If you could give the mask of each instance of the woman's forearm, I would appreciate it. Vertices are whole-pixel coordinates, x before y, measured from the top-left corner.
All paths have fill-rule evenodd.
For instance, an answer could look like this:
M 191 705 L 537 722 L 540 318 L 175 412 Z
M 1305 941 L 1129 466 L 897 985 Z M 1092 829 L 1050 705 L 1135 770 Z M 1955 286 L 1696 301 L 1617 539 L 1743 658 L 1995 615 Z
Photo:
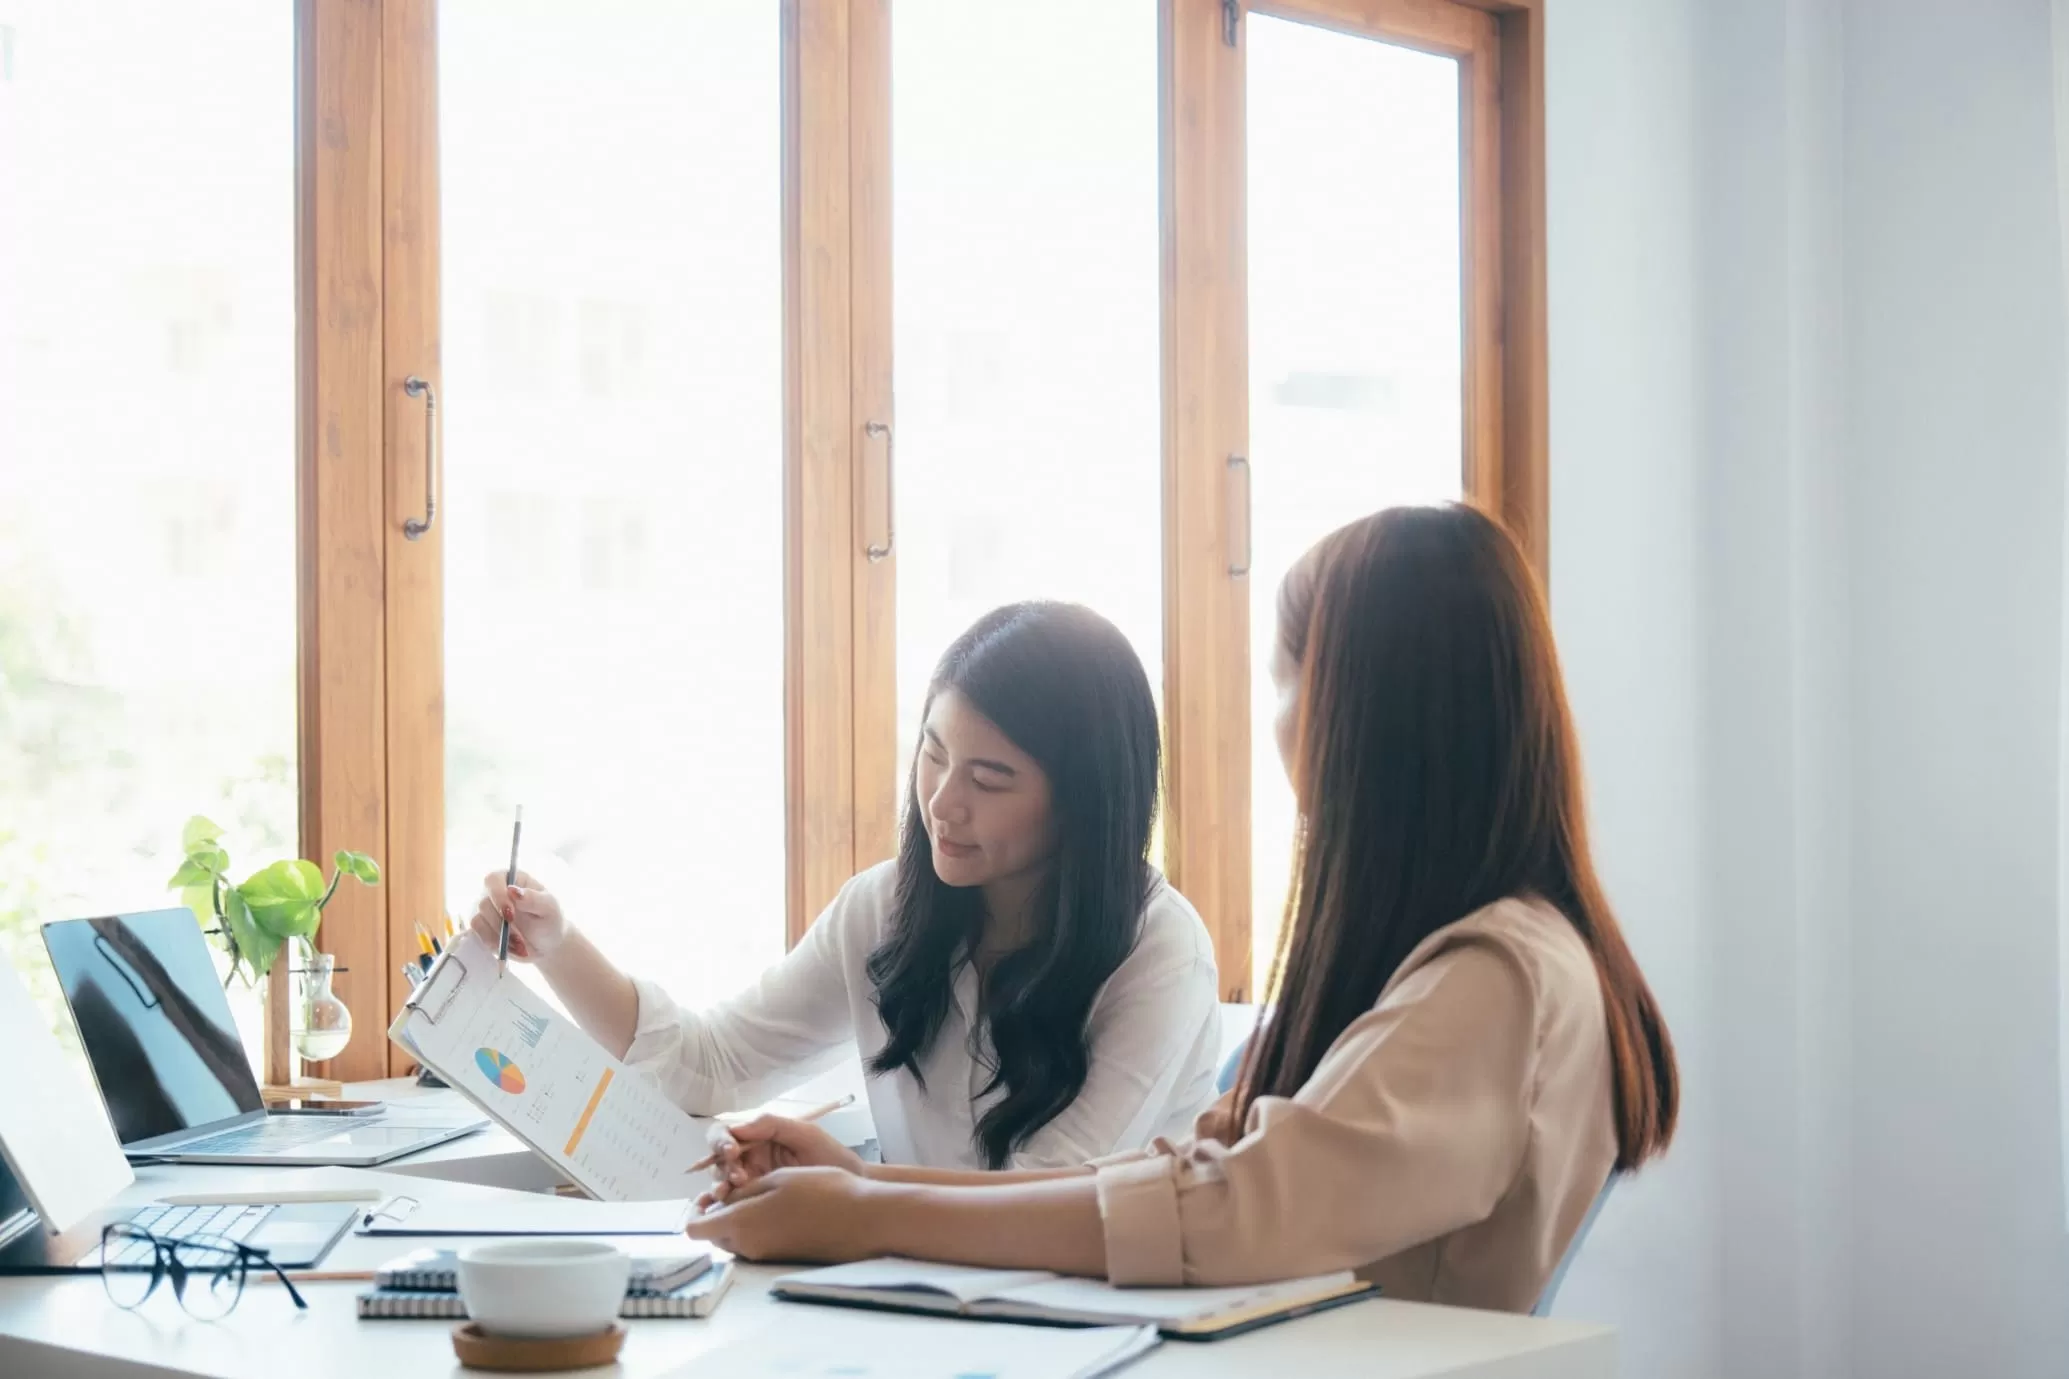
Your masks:
M 637 1032 L 638 996 L 632 980 L 615 966 L 577 929 L 549 954 L 537 961 L 536 966 L 577 1023 L 617 1058 L 624 1058 Z
M 926 1186 L 973 1187 L 1036 1183 L 1091 1176 L 1095 1170 L 1086 1166 L 1061 1168 L 988 1171 L 937 1169 L 917 1166 L 869 1164 L 864 1166 L 863 1175 L 878 1182 Z
M 1106 1272 L 1106 1250 L 1093 1173 L 1083 1169 L 1045 1178 L 1001 1182 L 1002 1174 L 962 1175 L 983 1183 L 977 1186 L 887 1183 L 872 1188 L 874 1222 L 870 1229 L 879 1253 L 992 1267 L 1041 1269 L 1064 1274 L 1103 1278 Z

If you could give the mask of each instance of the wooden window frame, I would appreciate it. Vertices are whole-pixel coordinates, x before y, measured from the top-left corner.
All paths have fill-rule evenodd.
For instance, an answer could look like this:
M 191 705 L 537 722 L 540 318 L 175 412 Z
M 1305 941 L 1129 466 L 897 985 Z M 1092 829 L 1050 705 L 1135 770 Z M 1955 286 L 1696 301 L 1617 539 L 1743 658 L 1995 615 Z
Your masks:
M 422 404 L 402 389 L 412 373 L 440 384 L 436 0 L 297 0 L 297 465 L 301 831 L 304 855 L 321 858 L 342 847 L 374 851 L 387 871 L 380 889 L 341 889 L 328 912 L 321 943 L 352 971 L 337 981 L 359 1035 L 322 1073 L 351 1080 L 405 1071 L 409 1061 L 383 1037 L 408 988 L 398 970 L 413 950 L 412 925 L 439 913 L 445 888 L 442 527 L 412 542 L 401 525 L 421 511 L 427 462 Z M 895 717 L 896 544 L 890 525 L 892 416 L 890 0 L 771 0 L 782 5 L 786 934 L 794 943 L 849 876 L 895 849 L 902 754 Z M 1252 996 L 1247 497 L 1230 457 L 1248 455 L 1244 34 L 1220 0 L 1159 0 L 1166 822 L 1166 869 L 1213 931 L 1226 1000 Z M 1507 520 L 1543 574 L 1547 559 L 1542 6 L 1535 0 L 1255 0 L 1253 10 L 1460 57 L 1463 77 L 1466 493 Z M 266 1081 L 289 1076 L 287 963 L 270 978 Z
M 301 836 L 304 855 L 323 858 L 342 847 L 373 852 L 385 865 L 382 887 L 340 889 L 319 938 L 348 970 L 335 985 L 353 1015 L 355 1038 L 342 1055 L 310 1072 L 344 1080 L 391 1076 L 413 1065 L 384 1035 L 408 988 L 399 970 L 414 952 L 413 925 L 439 915 L 445 892 L 442 521 L 413 541 L 403 524 L 422 514 L 427 456 L 423 403 L 403 388 L 412 374 L 442 390 L 436 0 L 297 0 L 297 462 Z M 887 43 L 881 1 L 855 0 L 780 0 L 783 75 L 784 549 L 787 935 L 794 941 L 858 866 L 858 829 L 889 835 L 889 809 L 857 782 L 882 769 L 856 717 L 890 711 L 871 702 L 861 650 L 891 666 L 888 622 L 874 629 L 864 616 L 889 590 L 893 567 L 862 555 L 863 508 L 886 482 L 881 466 L 863 483 L 865 417 L 888 416 L 888 351 L 877 371 L 856 367 L 850 320 L 879 321 L 888 344 L 888 304 L 859 295 L 849 264 L 854 221 L 873 204 L 867 164 L 850 173 L 850 72 L 857 41 Z M 269 978 L 264 1080 L 285 1084 L 297 1067 L 288 1039 L 291 984 L 285 962 Z M 888 204 L 877 191 L 882 233 L 888 234 Z M 889 91 L 877 91 L 887 129 Z
M 1219 0 L 1163 0 L 1164 453 L 1168 782 L 1167 867 L 1174 885 L 1197 905 L 1213 935 L 1225 1001 L 1253 1000 L 1249 653 L 1248 400 L 1244 7 Z M 1251 0 L 1247 10 L 1458 58 L 1461 72 L 1464 492 L 1512 527 L 1542 577 L 1547 569 L 1543 117 L 1543 10 L 1537 0 Z
M 849 341 L 852 375 L 850 434 L 861 448 L 854 466 L 855 499 L 846 556 L 852 573 L 855 640 L 852 810 L 855 849 L 851 873 L 896 854 L 902 786 L 901 725 L 897 722 L 896 629 L 898 550 L 892 501 L 896 426 L 893 385 L 891 134 L 891 0 L 847 0 L 851 15 L 849 138 L 851 312 Z M 794 938 L 818 912 L 817 906 L 795 919 Z
M 332 0 L 297 0 L 296 21 L 297 450 L 300 836 L 304 856 L 322 859 L 343 848 L 374 852 L 384 862 L 387 883 L 376 889 L 341 887 L 328 908 L 319 939 L 347 971 L 336 983 L 352 1014 L 357 1038 L 325 1073 L 352 1078 L 386 1072 L 388 934 L 395 872 L 388 847 L 387 716 L 386 484 L 384 477 L 381 8 Z M 263 1080 L 270 1086 L 289 1082 L 296 1062 L 289 1045 L 291 945 L 269 975 Z

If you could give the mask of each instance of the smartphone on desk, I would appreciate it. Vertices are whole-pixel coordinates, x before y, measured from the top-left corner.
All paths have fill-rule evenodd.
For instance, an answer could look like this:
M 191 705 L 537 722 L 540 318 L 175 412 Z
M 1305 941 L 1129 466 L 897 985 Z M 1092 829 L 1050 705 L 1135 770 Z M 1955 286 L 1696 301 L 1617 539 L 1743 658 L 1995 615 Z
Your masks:
M 293 1100 L 266 1108 L 270 1115 L 286 1116 L 293 1115 L 329 1116 L 366 1116 L 378 1114 L 387 1105 L 379 1101 L 310 1098 Z

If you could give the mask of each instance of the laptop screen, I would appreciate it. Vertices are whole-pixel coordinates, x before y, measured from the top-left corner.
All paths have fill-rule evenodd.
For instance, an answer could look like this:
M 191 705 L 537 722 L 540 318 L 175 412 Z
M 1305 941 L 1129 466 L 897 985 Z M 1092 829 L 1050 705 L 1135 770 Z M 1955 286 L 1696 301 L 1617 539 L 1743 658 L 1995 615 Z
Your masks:
M 44 941 L 117 1136 L 125 1146 L 175 1132 L 207 1126 L 263 1107 L 258 1086 L 201 928 L 192 912 L 183 908 L 117 917 L 60 921 L 43 926 Z

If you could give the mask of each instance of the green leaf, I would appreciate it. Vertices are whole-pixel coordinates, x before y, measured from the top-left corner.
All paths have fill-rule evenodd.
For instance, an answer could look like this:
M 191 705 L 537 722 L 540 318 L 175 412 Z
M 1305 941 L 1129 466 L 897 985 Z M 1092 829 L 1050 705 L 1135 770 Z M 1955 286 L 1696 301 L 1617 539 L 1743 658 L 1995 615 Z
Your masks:
M 227 893 L 225 907 L 225 920 L 242 958 L 249 966 L 255 979 L 264 978 L 277 958 L 283 943 L 282 939 L 260 927 L 240 891 L 234 888 Z
M 212 883 L 215 873 L 192 858 L 185 860 L 167 883 L 169 889 L 178 889 L 203 886 Z
M 213 847 L 219 843 L 222 831 L 220 827 L 204 816 L 197 815 L 190 818 L 184 827 L 182 837 L 182 849 L 190 855 L 205 847 Z
M 341 850 L 334 855 L 334 864 L 337 870 L 350 875 L 367 885 L 377 885 L 380 880 L 380 869 L 377 862 L 366 854 Z
M 320 900 L 323 894 L 323 878 L 315 865 L 303 859 L 279 861 L 259 871 L 237 888 L 256 925 L 277 940 L 313 937 L 320 922 Z
M 181 889 L 181 900 L 195 915 L 204 926 L 213 926 L 217 918 L 214 912 L 214 886 L 212 882 L 208 884 L 186 886 Z
M 190 867 L 196 869 L 206 877 L 218 877 L 227 871 L 229 864 L 228 853 L 221 848 L 210 845 L 205 845 L 188 853 L 182 865 L 183 870 Z

